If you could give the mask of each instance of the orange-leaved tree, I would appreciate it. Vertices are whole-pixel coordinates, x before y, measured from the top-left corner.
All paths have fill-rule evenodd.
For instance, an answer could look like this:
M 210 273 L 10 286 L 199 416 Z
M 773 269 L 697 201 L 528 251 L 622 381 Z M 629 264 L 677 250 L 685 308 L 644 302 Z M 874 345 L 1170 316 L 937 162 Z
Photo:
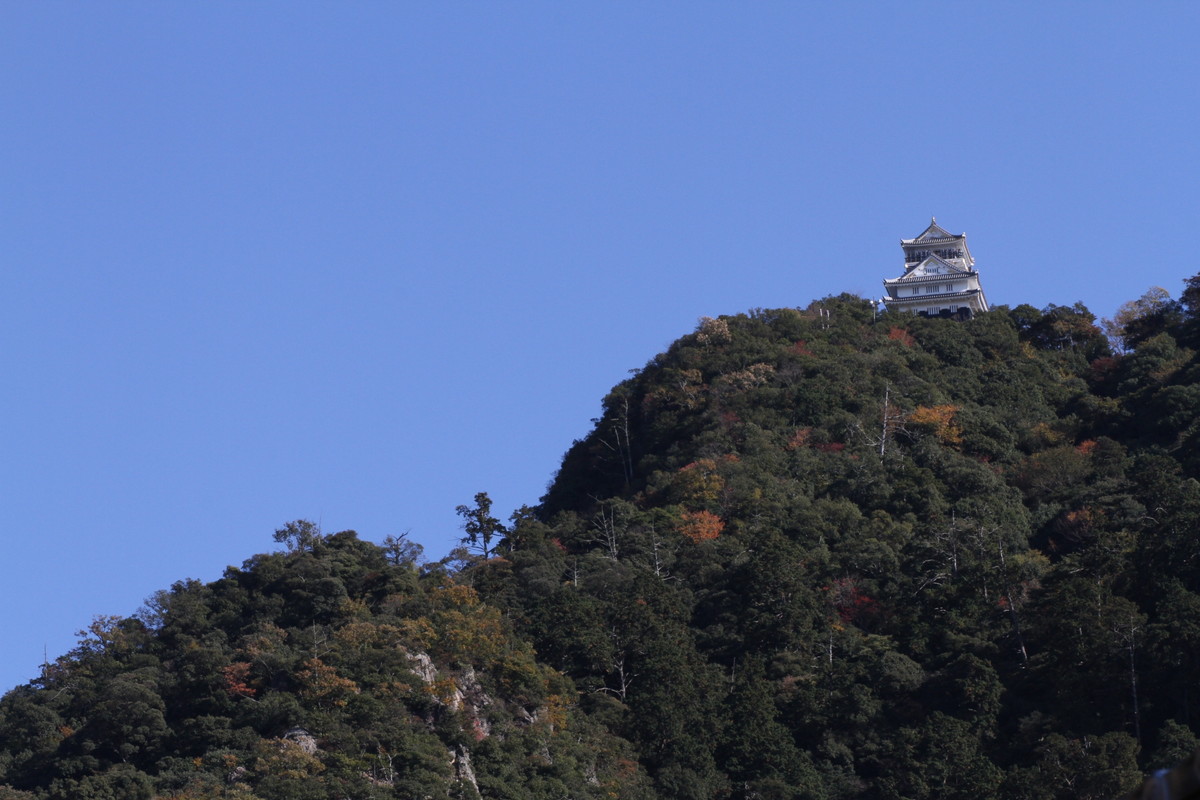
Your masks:
M 913 428 L 923 429 L 935 435 L 943 444 L 956 446 L 962 443 L 962 430 L 954 418 L 959 408 L 954 405 L 937 405 L 935 406 L 919 406 L 909 414 L 906 421 L 907 425 Z
M 710 540 L 717 538 L 724 529 L 725 522 L 717 515 L 705 510 L 699 511 L 684 511 L 681 516 L 680 533 L 694 543 Z

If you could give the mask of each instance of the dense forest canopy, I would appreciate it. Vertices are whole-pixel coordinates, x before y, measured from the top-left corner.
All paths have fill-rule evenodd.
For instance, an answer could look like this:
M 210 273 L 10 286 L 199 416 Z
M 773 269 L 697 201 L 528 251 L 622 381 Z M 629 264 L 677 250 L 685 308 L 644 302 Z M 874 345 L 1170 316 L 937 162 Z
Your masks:
M 1186 281 L 1180 300 L 1152 291 L 1100 324 L 1083 305 L 994 309 L 965 322 L 876 313 L 870 302 L 848 294 L 793 308 L 708 319 L 611 391 L 590 435 L 572 445 L 541 503 L 497 520 L 485 491 L 460 508 L 467 548 L 431 564 L 403 537 L 376 545 L 297 520 L 275 533 L 282 550 L 253 557 L 209 584 L 185 580 L 157 594 L 132 618 L 98 618 L 73 650 L 0 699 L 0 800 L 91 798 L 290 800 L 350 798 L 1012 798 L 1109 798 L 1196 748 L 1200 718 L 1200 274 Z

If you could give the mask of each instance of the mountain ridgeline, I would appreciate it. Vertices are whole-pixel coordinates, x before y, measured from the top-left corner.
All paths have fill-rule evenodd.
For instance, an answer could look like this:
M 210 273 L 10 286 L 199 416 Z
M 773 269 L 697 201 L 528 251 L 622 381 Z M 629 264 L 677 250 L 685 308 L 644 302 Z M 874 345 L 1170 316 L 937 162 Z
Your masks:
M 497 521 L 485 492 L 460 509 L 470 548 L 429 564 L 403 538 L 372 545 L 349 531 L 327 535 L 301 520 L 278 530 L 279 552 L 255 556 L 214 582 L 180 581 L 130 618 L 98 618 L 76 648 L 0 700 L 0 800 L 503 798 L 1012 799 L 1111 798 L 1136 784 L 1143 770 L 1173 764 L 1200 744 L 1200 287 L 1198 274 L 1177 301 L 1157 295 L 1128 304 L 1103 333 L 1084 306 L 998 308 L 963 322 L 875 312 L 868 302 L 848 294 L 793 308 L 708 319 L 611 391 L 590 435 L 572 445 L 541 503 Z

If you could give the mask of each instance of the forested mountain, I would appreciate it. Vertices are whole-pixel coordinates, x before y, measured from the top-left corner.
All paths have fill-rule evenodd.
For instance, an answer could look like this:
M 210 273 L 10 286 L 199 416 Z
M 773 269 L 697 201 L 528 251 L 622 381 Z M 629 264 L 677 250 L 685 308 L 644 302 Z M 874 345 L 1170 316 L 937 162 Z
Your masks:
M 1200 740 L 1200 376 L 1200 274 L 1187 281 L 1180 301 L 1152 295 L 1127 305 L 1103 333 L 1083 306 L 999 308 L 964 322 L 875 313 L 868 301 L 845 295 L 790 309 L 708 319 L 609 393 L 591 434 L 571 447 L 545 497 L 501 523 L 484 492 L 459 509 L 470 550 L 426 565 L 407 541 L 373 544 L 296 521 L 276 532 L 283 551 L 254 557 L 210 584 L 181 581 L 130 618 L 98 619 L 76 649 L 0 700 L 0 798 L 260 798 L 865 798 L 1109 798 L 1136 783 L 1143 770 L 1176 762 Z

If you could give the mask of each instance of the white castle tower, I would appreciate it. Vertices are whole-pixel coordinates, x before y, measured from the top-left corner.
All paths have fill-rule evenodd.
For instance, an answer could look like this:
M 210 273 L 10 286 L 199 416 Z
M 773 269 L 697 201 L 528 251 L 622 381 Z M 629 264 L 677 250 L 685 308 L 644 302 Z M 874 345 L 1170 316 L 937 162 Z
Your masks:
M 915 238 L 901 240 L 905 258 L 905 271 L 903 275 L 883 282 L 887 293 L 884 302 L 889 310 L 915 313 L 925 316 L 953 317 L 967 320 L 976 313 L 988 310 L 988 305 L 979 281 L 979 274 L 974 268 L 974 261 L 967 247 L 966 234 L 954 235 L 939 226 L 934 217 L 927 229 Z

